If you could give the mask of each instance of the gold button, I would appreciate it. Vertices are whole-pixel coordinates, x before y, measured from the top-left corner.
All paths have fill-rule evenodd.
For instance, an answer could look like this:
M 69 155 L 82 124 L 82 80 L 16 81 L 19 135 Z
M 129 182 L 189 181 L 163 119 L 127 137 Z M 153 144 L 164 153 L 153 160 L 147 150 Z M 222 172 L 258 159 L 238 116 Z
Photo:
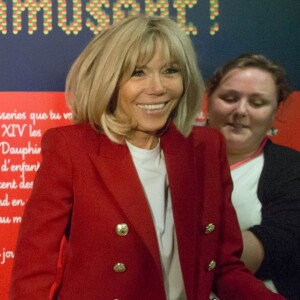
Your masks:
M 120 273 L 121 273 L 126 271 L 126 267 L 124 263 L 119 263 L 115 264 L 113 269 L 114 269 L 115 272 Z
M 215 269 L 216 265 L 216 261 L 213 260 L 209 262 L 211 263 L 208 264 L 208 271 L 211 271 Z
M 213 223 L 209 223 L 206 227 L 205 230 L 205 234 L 209 234 L 213 232 L 215 229 L 215 225 Z
M 120 224 L 119 223 L 116 227 L 116 233 L 120 236 L 126 236 L 128 234 L 129 230 L 128 225 L 124 223 Z

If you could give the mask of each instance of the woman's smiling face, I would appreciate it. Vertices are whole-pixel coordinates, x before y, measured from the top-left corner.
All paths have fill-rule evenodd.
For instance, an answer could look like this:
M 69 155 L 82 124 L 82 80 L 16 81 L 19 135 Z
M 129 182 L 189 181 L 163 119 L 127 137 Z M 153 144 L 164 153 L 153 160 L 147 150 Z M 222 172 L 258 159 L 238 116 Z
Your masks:
M 130 140 L 134 144 L 138 145 L 140 139 L 144 139 L 150 136 L 157 140 L 157 134 L 165 125 L 171 113 L 177 106 L 183 93 L 183 81 L 179 65 L 175 62 L 165 60 L 160 46 L 158 43 L 153 57 L 146 65 L 137 65 L 130 79 L 121 85 L 119 91 L 117 109 L 119 114 L 129 117 L 134 125 L 134 133 Z
M 227 142 L 228 152 L 236 153 L 243 152 L 250 152 L 254 151 L 258 148 L 272 124 L 277 108 L 277 92 L 275 83 L 271 74 L 263 70 L 253 67 L 249 67 L 244 69 L 237 68 L 230 71 L 224 77 L 215 91 L 209 98 L 208 110 L 209 112 L 209 126 L 218 129 L 223 133 Z

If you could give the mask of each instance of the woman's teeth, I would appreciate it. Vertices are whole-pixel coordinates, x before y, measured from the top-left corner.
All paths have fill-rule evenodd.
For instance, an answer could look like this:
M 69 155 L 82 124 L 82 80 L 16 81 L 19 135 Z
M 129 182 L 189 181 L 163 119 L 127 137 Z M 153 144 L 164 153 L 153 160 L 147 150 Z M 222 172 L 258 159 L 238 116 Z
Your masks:
M 164 108 L 164 106 L 167 104 L 165 103 L 162 103 L 158 104 L 137 104 L 137 106 L 143 109 L 148 110 L 158 110 Z

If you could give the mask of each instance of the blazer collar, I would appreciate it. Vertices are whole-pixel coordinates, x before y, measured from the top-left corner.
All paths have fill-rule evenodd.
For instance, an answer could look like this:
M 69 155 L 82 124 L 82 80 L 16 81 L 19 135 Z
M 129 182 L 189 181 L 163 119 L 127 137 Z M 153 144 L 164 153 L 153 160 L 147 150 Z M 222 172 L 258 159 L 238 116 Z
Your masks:
M 194 166 L 194 153 L 193 136 L 185 137 L 171 124 L 168 132 L 161 140 L 161 144 L 164 151 L 170 187 L 173 212 L 175 223 L 181 266 L 187 294 L 190 299 L 193 288 L 195 269 L 197 255 L 196 242 L 197 240 L 199 209 L 196 196 L 196 187 L 201 182 L 196 182 Z

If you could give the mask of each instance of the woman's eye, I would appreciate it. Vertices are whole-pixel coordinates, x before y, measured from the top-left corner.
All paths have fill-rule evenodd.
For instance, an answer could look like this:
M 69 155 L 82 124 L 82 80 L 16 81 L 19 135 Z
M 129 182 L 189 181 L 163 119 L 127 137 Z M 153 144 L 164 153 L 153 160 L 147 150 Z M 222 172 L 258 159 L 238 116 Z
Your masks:
M 133 75 L 131 76 L 140 77 L 144 75 L 144 71 L 139 69 L 138 69 L 134 70 L 135 71 L 131 74 Z
M 264 104 L 264 102 L 260 101 L 254 101 L 250 103 L 252 104 L 251 105 L 254 107 L 258 107 L 256 108 L 263 106 Z
M 224 102 L 229 103 L 233 103 L 237 101 L 237 98 L 232 96 L 222 96 L 220 97 Z
M 267 99 L 259 97 L 252 97 L 254 98 L 250 98 L 250 105 L 255 108 L 258 108 L 266 105 L 271 102 Z
M 169 69 L 168 67 L 165 71 L 166 74 L 174 74 L 179 72 L 179 68 L 171 67 Z

